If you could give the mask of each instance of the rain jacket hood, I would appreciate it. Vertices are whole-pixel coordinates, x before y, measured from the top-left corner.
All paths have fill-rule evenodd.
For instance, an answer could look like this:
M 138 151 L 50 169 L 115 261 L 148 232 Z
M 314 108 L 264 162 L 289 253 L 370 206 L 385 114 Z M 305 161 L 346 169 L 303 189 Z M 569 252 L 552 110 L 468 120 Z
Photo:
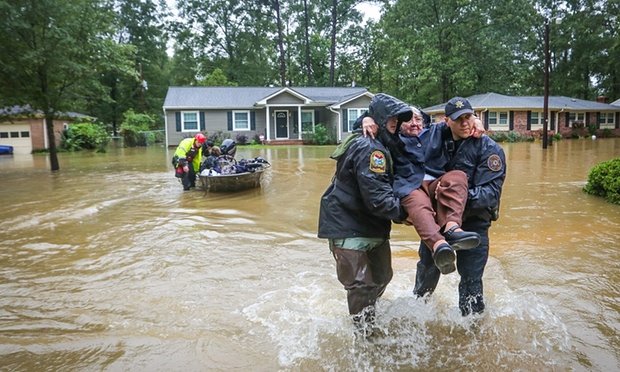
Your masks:
M 389 95 L 383 93 L 379 93 L 373 97 L 369 106 L 369 111 L 363 116 L 371 116 L 379 127 L 379 137 L 382 138 L 386 145 L 393 147 L 392 144 L 396 139 L 401 125 L 403 121 L 407 121 L 411 119 L 413 115 L 411 107 L 398 99 Z M 352 134 L 336 148 L 334 152 L 330 157 L 336 160 L 342 156 L 350 145 L 361 135 L 362 128 L 362 120 L 358 119 L 354 125 Z M 395 134 L 389 133 L 386 128 L 387 121 L 391 117 L 398 117 L 398 122 Z
M 391 117 L 398 117 L 398 125 L 396 133 L 398 133 L 400 125 L 403 121 L 411 120 L 413 113 L 410 106 L 394 97 L 383 93 L 380 93 L 375 95 L 371 101 L 369 108 L 369 114 L 381 128 L 385 128 L 388 120 Z

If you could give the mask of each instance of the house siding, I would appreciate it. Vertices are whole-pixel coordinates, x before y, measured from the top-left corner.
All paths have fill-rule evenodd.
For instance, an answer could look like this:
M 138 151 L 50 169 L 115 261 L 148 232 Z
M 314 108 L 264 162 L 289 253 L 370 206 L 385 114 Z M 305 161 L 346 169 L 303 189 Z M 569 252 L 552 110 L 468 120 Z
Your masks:
M 283 104 L 281 105 L 288 104 L 304 104 L 303 100 L 300 99 L 287 92 L 284 92 L 272 98 L 267 101 L 267 104 L 272 105 Z
M 169 147 L 177 146 L 183 138 L 194 135 L 196 131 L 181 133 L 177 118 L 182 111 L 197 111 L 201 119 L 199 128 L 208 135 L 217 132 L 223 132 L 225 136 L 236 140 L 239 135 L 247 136 L 248 142 L 261 135 L 267 143 L 293 144 L 302 143 L 303 138 L 300 132 L 300 109 L 314 112 L 314 124 L 325 124 L 333 139 L 342 140 L 341 134 L 343 114 L 349 108 L 367 108 L 370 102 L 369 93 L 365 88 L 325 88 L 321 87 L 285 88 L 232 87 L 228 88 L 188 87 L 170 87 L 164 103 L 166 126 L 166 141 Z M 233 131 L 230 124 L 233 110 L 248 110 L 255 119 L 250 130 Z M 287 127 L 282 127 L 282 117 L 277 121 L 275 115 L 277 111 L 286 111 Z M 347 97 L 356 99 L 345 104 Z M 328 108 L 333 106 L 339 107 L 333 111 Z
M 21 128 L 27 127 L 29 132 L 30 146 L 27 150 L 29 152 L 33 150 L 43 150 L 49 148 L 46 145 L 46 140 L 45 119 L 41 117 L 34 117 L 30 118 L 18 118 L 3 122 L 0 123 L 0 124 L 8 127 L 13 126 Z M 53 124 L 56 146 L 59 147 L 61 143 L 62 133 L 64 129 L 64 125 L 69 121 L 61 120 L 54 120 Z M 11 144 L 10 139 L 7 139 L 6 143 Z
M 185 132 L 177 131 L 176 114 L 185 111 L 199 111 L 201 114 L 201 119 L 204 118 L 204 124 L 200 124 L 205 127 L 203 131 L 208 136 L 220 132 L 229 134 L 230 138 L 235 139 L 240 135 L 246 135 L 249 142 L 257 135 L 265 135 L 266 122 L 264 113 L 266 109 L 234 109 L 226 110 L 222 109 L 216 110 L 204 110 L 188 109 L 184 110 L 167 111 L 166 114 L 168 134 L 168 140 L 169 146 L 177 146 L 182 139 L 192 136 L 199 131 Z M 228 113 L 233 111 L 249 111 L 251 116 L 254 111 L 255 124 L 254 122 L 255 130 L 241 130 L 229 131 L 228 126 Z M 249 126 L 252 127 L 252 122 Z
M 369 107 L 371 99 L 367 96 L 363 96 L 355 99 L 341 106 L 341 110 L 340 121 L 337 125 L 339 125 L 342 129 L 342 140 L 344 140 L 352 133 L 344 130 L 344 125 L 343 121 L 346 115 L 341 114 L 346 110 L 354 108 L 359 109 L 366 109 Z M 336 136 L 338 128 L 334 126 L 334 136 Z M 336 122 L 339 118 L 335 118 Z

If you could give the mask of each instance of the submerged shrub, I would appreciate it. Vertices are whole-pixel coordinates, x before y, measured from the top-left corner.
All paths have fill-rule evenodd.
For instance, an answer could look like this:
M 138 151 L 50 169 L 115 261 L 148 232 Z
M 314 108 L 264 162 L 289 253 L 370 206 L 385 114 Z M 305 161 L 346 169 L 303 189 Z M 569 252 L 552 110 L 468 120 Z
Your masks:
M 592 168 L 588 177 L 587 183 L 583 189 L 586 193 L 593 195 L 604 197 L 608 201 L 615 204 L 620 204 L 620 158 L 616 158 L 611 160 L 601 163 Z
M 526 135 L 519 133 L 515 131 L 505 132 L 489 132 L 486 134 L 496 142 L 507 142 L 511 143 L 520 142 L 529 142 L 534 141 L 534 137 L 531 135 Z
M 136 113 L 131 109 L 124 113 L 124 121 L 121 123 L 120 134 L 123 138 L 125 147 L 148 146 L 156 141 L 156 135 L 148 132 L 155 126 L 156 122 L 154 117 L 147 114 L 142 114 Z
M 302 139 L 304 144 L 322 145 L 331 144 L 335 143 L 335 141 L 330 135 L 325 125 L 320 123 L 315 125 L 314 132 L 302 133 Z
M 85 149 L 96 150 L 101 152 L 105 152 L 105 149 L 110 139 L 103 126 L 96 123 L 86 122 L 88 123 L 78 123 L 72 124 L 63 132 L 61 142 L 61 147 L 66 150 L 71 151 L 77 151 Z

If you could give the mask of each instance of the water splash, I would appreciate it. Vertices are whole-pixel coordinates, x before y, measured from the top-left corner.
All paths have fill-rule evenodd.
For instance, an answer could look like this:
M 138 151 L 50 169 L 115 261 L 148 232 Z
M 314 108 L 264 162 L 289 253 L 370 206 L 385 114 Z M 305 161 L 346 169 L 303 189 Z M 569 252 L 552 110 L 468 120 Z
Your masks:
M 462 317 L 456 303 L 456 291 L 457 275 L 446 277 L 434 295 L 424 299 L 415 299 L 411 293 L 410 283 L 397 276 L 377 305 L 376 333 L 368 339 L 355 338 L 351 321 L 346 312 L 346 302 L 343 290 L 337 286 L 336 276 L 305 272 L 296 274 L 294 283 L 287 287 L 265 293 L 253 304 L 244 308 L 242 312 L 247 319 L 264 327 L 277 348 L 279 364 L 284 368 L 313 368 L 326 370 L 359 369 L 363 370 L 434 369 L 458 369 L 463 367 L 481 369 L 493 369 L 498 366 L 509 369 L 521 369 L 527 367 L 556 368 L 563 365 L 571 348 L 566 326 L 542 300 L 525 291 L 514 290 L 504 285 L 489 284 L 497 289 L 487 299 L 488 310 L 484 314 Z

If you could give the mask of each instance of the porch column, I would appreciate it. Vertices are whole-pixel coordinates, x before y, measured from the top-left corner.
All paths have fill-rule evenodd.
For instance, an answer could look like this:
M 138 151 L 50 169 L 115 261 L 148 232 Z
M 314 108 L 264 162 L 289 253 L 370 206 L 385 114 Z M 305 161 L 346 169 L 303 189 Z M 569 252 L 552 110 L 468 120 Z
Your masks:
M 301 113 L 302 105 L 298 106 L 298 139 L 301 140 L 302 138 L 302 124 L 301 120 L 302 116 Z
M 270 106 L 268 105 L 265 106 L 266 112 L 266 141 L 269 141 L 271 137 L 270 132 Z

